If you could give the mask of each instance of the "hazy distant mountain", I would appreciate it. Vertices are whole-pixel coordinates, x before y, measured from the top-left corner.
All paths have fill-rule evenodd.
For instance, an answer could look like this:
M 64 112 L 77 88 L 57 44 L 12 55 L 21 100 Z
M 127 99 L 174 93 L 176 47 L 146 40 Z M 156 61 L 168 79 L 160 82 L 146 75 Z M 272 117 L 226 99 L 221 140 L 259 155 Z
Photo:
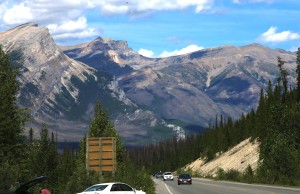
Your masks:
M 76 141 L 80 140 L 87 131 L 90 120 L 93 115 L 94 107 L 96 100 L 100 99 L 105 109 L 109 111 L 111 117 L 116 123 L 117 128 L 128 144 L 133 144 L 138 141 L 145 140 L 146 136 L 149 140 L 157 139 L 166 134 L 170 135 L 174 134 L 173 129 L 165 126 L 164 121 L 150 111 L 141 109 L 126 97 L 124 93 L 118 86 L 118 82 L 115 81 L 112 76 L 102 71 L 98 71 L 93 68 L 66 56 L 57 46 L 53 40 L 46 27 L 39 27 L 35 24 L 29 23 L 14 28 L 5 32 L 0 33 L 0 43 L 7 52 L 18 51 L 22 54 L 22 65 L 19 80 L 22 85 L 19 98 L 20 106 L 28 107 L 34 120 L 28 123 L 28 127 L 33 127 L 38 138 L 38 131 L 41 127 L 41 123 L 46 123 L 48 127 L 51 131 L 57 132 L 59 140 Z M 141 122 L 144 126 L 143 130 L 138 126 L 131 126 L 135 122 Z M 140 118 L 135 116 L 136 112 L 143 113 L 146 118 Z M 162 128 L 167 130 L 161 133 L 157 128 Z M 124 119 L 132 117 L 136 118 L 133 121 Z M 157 134 L 153 134 L 151 130 L 156 130 Z
M 275 81 L 278 75 L 279 71 L 277 67 L 277 57 L 279 56 L 286 61 L 286 67 L 292 76 L 289 81 L 293 85 L 295 82 L 295 63 L 296 57 L 295 53 L 289 52 L 282 50 L 275 50 L 256 44 L 239 47 L 227 46 L 210 49 L 206 49 L 184 55 L 157 59 L 146 58 L 134 52 L 128 47 L 126 42 L 98 38 L 88 43 L 69 47 L 64 47 L 63 50 L 68 56 L 85 63 L 99 70 L 108 72 L 115 76 L 119 85 L 123 90 L 128 98 L 137 105 L 145 107 L 154 112 L 163 118 L 173 120 L 179 120 L 185 124 L 185 126 L 192 125 L 207 126 L 210 121 L 213 125 L 216 115 L 230 116 L 234 119 L 240 117 L 242 113 L 247 113 L 257 106 L 260 90 L 262 87 L 266 87 L 268 80 Z M 109 65 L 102 65 L 105 63 L 109 63 Z
M 275 81 L 279 72 L 277 66 L 277 56 L 282 57 L 286 62 L 286 67 L 291 74 L 290 83 L 295 84 L 296 53 L 279 50 L 275 50 L 255 44 L 241 47 L 226 46 L 212 49 L 207 49 L 184 55 L 164 58 L 153 59 L 142 56 L 130 49 L 125 41 L 98 38 L 90 42 L 72 46 L 57 46 L 46 28 L 29 23 L 0 33 L 0 43 L 7 52 L 20 51 L 22 55 L 22 65 L 19 79 L 22 84 L 19 100 L 20 105 L 30 108 L 34 120 L 27 124 L 37 132 L 43 122 L 47 124 L 49 129 L 57 132 L 60 140 L 79 140 L 87 130 L 96 100 L 100 99 L 104 108 L 108 111 L 111 119 L 127 144 L 140 144 L 149 141 L 156 141 L 173 136 L 182 137 L 191 132 L 207 127 L 210 121 L 213 125 L 216 116 L 221 114 L 225 117 L 237 118 L 244 112 L 248 112 L 257 106 L 260 88 L 265 87 L 269 79 Z

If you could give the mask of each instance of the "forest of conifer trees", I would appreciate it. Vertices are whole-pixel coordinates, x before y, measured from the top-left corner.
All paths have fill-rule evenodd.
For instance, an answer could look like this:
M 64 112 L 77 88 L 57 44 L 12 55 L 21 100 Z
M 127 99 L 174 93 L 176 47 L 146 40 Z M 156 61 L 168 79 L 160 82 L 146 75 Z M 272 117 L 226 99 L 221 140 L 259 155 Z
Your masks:
M 298 49 L 297 56 L 297 84 L 295 88 L 289 86 L 287 78 L 288 74 L 284 67 L 284 61 L 278 57 L 278 67 L 280 71 L 276 84 L 272 85 L 270 80 L 266 92 L 262 88 L 257 110 L 252 110 L 250 113 L 242 114 L 240 118 L 234 121 L 229 116 L 226 120 L 222 115 L 216 117 L 215 125 L 210 127 L 203 133 L 190 135 L 186 139 L 182 139 L 178 141 L 175 138 L 158 143 L 148 145 L 130 150 L 130 156 L 135 164 L 142 166 L 154 172 L 164 169 L 177 170 L 200 157 L 204 158 L 208 161 L 213 160 L 217 153 L 223 152 L 236 145 L 240 142 L 250 137 L 252 141 L 257 140 L 260 144 L 260 162 L 259 167 L 252 177 L 253 181 L 261 183 L 296 185 L 300 185 L 300 86 L 300 49 Z M 200 174 L 198 171 L 193 173 Z

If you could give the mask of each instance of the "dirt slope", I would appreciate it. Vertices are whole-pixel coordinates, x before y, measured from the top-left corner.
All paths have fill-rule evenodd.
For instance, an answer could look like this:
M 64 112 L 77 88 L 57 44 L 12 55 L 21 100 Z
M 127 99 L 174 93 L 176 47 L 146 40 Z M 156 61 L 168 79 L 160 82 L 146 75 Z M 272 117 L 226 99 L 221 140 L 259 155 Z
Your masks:
M 225 152 L 220 155 L 215 159 L 207 163 L 206 164 L 202 158 L 197 159 L 197 160 L 185 166 L 185 169 L 191 169 L 191 170 L 200 172 L 203 175 L 209 175 L 216 176 L 216 173 L 219 167 L 227 171 L 231 169 L 234 169 L 239 171 L 242 172 L 246 169 L 249 164 L 254 171 L 257 167 L 259 159 L 259 145 L 257 142 L 251 143 L 248 138 L 231 149 L 226 152 Z

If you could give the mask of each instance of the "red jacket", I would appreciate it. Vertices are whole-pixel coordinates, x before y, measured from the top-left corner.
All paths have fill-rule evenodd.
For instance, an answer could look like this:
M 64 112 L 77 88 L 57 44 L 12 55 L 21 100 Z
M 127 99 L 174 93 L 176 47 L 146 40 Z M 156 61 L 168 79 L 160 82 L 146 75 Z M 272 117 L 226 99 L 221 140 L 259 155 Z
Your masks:
M 51 194 L 51 192 L 47 189 L 42 189 L 40 193 L 43 194 Z

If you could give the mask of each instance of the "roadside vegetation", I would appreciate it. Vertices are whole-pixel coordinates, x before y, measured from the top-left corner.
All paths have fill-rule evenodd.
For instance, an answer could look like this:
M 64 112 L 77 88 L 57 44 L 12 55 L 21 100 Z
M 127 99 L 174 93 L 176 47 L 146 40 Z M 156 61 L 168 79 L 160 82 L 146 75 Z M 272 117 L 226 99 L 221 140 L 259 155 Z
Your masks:
M 17 81 L 18 68 L 22 60 L 19 52 L 7 54 L 0 48 L 0 176 L 0 191 L 12 190 L 16 189 L 18 185 L 33 179 L 39 176 L 44 176 L 48 177 L 47 181 L 39 185 L 48 188 L 52 193 L 67 194 L 80 192 L 92 185 L 103 182 L 111 182 L 118 181 L 127 183 L 137 189 L 141 189 L 149 194 L 154 194 L 155 190 L 154 183 L 145 168 L 141 167 L 137 167 L 132 163 L 119 135 L 116 132 L 112 123 L 109 121 L 107 113 L 103 110 L 99 101 L 96 103 L 94 117 L 91 121 L 88 133 L 81 141 L 79 151 L 66 146 L 62 152 L 58 152 L 57 145 L 57 134 L 49 133 L 46 123 L 41 126 L 39 136 L 35 136 L 32 129 L 29 130 L 28 138 L 24 135 L 26 122 L 30 119 L 29 111 L 18 107 L 16 103 L 19 89 L 19 85 Z M 97 172 L 87 170 L 85 162 L 86 154 L 86 137 L 116 137 L 117 143 L 117 164 L 118 168 L 116 173 L 105 172 L 101 175 Z M 32 193 L 37 193 L 39 188 L 32 188 Z
M 284 67 L 284 61 L 278 57 L 278 66 L 280 74 L 275 84 L 269 83 L 266 91 L 261 90 L 258 108 L 246 114 L 242 114 L 240 118 L 233 122 L 232 117 L 224 118 L 222 115 L 216 116 L 215 123 L 210 125 L 206 132 L 189 136 L 185 139 L 178 140 L 175 138 L 158 143 L 147 145 L 143 147 L 130 149 L 130 155 L 133 162 L 138 166 L 143 166 L 153 172 L 168 170 L 182 172 L 182 167 L 200 157 L 205 158 L 207 162 L 214 159 L 218 153 L 223 153 L 240 142 L 250 137 L 252 141 L 257 140 L 260 145 L 260 162 L 257 170 L 253 171 L 249 165 L 245 172 L 240 172 L 233 170 L 226 172 L 220 168 L 217 174 L 217 179 L 240 181 L 252 183 L 259 183 L 300 186 L 300 83 L 300 47 L 297 53 L 297 66 L 296 70 L 297 74 L 297 84 L 295 88 L 290 87 L 288 81 L 288 74 Z M 208 176 L 206 175 L 201 175 L 201 172 L 190 172 L 189 173 L 195 176 Z

